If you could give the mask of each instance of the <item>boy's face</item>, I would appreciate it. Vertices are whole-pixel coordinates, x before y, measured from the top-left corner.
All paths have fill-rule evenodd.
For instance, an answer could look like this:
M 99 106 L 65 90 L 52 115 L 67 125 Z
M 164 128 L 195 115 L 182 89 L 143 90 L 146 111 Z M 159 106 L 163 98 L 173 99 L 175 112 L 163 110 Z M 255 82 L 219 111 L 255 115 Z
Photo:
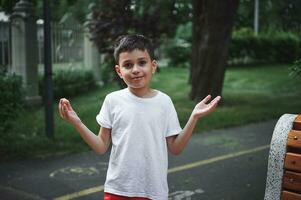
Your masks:
M 115 66 L 115 69 L 119 76 L 123 79 L 127 86 L 133 89 L 138 89 L 149 88 L 149 84 L 152 77 L 152 74 L 155 73 L 156 67 L 157 69 L 157 64 L 155 60 L 151 60 L 150 56 L 147 50 L 143 50 L 135 49 L 132 51 L 119 53 L 119 64 Z

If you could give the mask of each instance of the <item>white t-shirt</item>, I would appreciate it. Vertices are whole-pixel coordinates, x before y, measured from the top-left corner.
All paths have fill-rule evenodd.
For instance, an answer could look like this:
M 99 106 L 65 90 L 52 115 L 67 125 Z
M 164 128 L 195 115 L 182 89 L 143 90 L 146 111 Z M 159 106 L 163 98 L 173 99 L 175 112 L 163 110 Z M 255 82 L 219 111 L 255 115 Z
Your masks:
M 107 95 L 100 111 L 96 118 L 97 122 L 103 127 L 111 129 L 112 146 L 104 191 L 110 193 L 124 196 L 135 197 L 144 197 L 157 200 L 168 200 L 168 194 L 167 173 L 168 165 L 168 159 L 166 137 L 178 134 L 182 131 L 179 122 L 176 111 L 170 97 L 159 91 L 153 98 L 141 98 L 134 95 L 128 88 L 113 92 Z

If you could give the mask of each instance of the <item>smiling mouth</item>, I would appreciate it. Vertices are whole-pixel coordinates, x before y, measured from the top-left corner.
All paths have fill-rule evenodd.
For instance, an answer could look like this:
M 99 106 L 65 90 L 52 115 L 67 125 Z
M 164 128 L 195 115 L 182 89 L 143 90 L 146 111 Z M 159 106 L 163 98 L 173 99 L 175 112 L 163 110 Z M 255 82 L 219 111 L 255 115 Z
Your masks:
M 139 80 L 143 78 L 142 76 L 140 77 L 134 77 L 133 80 Z

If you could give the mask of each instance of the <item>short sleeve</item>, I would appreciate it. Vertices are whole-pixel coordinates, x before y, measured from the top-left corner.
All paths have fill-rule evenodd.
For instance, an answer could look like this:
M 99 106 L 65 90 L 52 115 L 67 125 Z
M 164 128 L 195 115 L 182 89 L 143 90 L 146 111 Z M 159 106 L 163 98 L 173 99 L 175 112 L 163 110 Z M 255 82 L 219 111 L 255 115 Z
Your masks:
M 182 129 L 179 122 L 178 118 L 177 113 L 173 104 L 171 100 L 170 101 L 170 105 L 167 107 L 169 108 L 168 111 L 167 125 L 167 129 L 165 137 L 167 137 L 179 134 L 182 130 Z
M 110 101 L 108 96 L 107 95 L 103 103 L 99 113 L 96 117 L 96 120 L 101 127 L 107 128 L 111 129 L 112 127 L 112 113 L 110 112 L 111 108 L 110 107 Z

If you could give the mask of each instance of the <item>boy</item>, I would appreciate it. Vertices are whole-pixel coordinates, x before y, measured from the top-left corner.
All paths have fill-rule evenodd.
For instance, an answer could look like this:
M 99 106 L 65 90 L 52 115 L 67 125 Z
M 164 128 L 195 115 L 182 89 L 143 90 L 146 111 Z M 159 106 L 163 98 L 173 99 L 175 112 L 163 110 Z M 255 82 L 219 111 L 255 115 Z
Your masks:
M 145 199 L 164 200 L 168 199 L 167 171 L 168 165 L 167 154 L 167 150 L 176 155 L 180 154 L 188 142 L 198 119 L 214 110 L 221 97 L 217 97 L 208 104 L 206 104 L 211 98 L 209 95 L 195 106 L 187 123 L 183 130 L 180 127 L 176 111 L 170 98 L 165 94 L 157 90 L 150 88 L 150 81 L 157 68 L 157 64 L 150 41 L 142 35 L 126 35 L 118 39 L 115 48 L 114 55 L 116 63 L 115 70 L 120 77 L 126 83 L 127 88 L 107 94 L 100 111 L 96 118 L 101 127 L 98 136 L 94 134 L 85 126 L 72 108 L 70 102 L 66 99 L 61 99 L 59 103 L 59 111 L 62 118 L 73 125 L 83 138 L 94 151 L 101 154 L 105 153 L 109 147 L 112 140 L 112 146 L 108 170 L 105 184 L 104 195 L 105 200 L 133 199 L 140 200 Z

